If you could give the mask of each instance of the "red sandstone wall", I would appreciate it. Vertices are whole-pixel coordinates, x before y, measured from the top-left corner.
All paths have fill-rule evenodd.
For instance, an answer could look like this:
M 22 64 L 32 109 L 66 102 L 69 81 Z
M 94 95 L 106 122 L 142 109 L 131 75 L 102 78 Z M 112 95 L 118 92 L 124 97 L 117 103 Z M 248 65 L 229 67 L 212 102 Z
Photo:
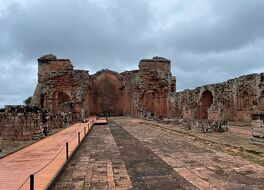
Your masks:
M 122 82 L 121 80 L 116 74 L 109 71 L 105 71 L 94 76 L 93 83 L 91 91 L 90 104 L 90 113 L 96 115 L 102 113 L 114 115 L 123 115 L 124 109 L 124 102 L 123 95 Z
M 16 106 L 18 107 L 11 107 L 6 110 L 4 114 L 4 117 L 1 123 L 2 123 L 2 137 L 3 139 L 12 140 L 31 140 L 34 133 L 41 131 L 42 127 L 42 117 L 41 112 L 38 111 L 33 108 L 22 107 Z
M 152 58 L 154 59 L 147 59 L 141 60 L 139 64 L 139 68 L 140 68 L 135 86 L 136 95 L 135 100 L 133 103 L 133 111 L 135 111 L 137 116 L 143 115 L 152 115 L 156 117 L 167 117 L 172 115 L 168 109 L 168 106 L 170 106 L 170 102 L 169 95 L 171 92 L 175 92 L 176 78 L 171 76 L 170 68 L 171 64 L 169 60 L 163 58 L 157 57 Z
M 243 76 L 228 81 L 223 83 L 215 84 L 199 87 L 193 90 L 186 90 L 172 95 L 175 101 L 173 102 L 175 109 L 178 112 L 177 117 L 181 118 L 204 119 L 201 115 L 201 111 L 202 112 L 208 111 L 208 119 L 217 120 L 231 120 L 250 121 L 253 115 L 264 115 L 264 93 L 262 93 L 264 85 L 264 73 L 259 74 L 255 74 Z M 213 101 L 211 106 L 207 109 L 202 107 L 203 100 L 201 95 L 208 90 L 213 93 Z M 184 110 L 187 106 L 187 109 L 194 109 L 194 114 L 186 114 Z
M 141 60 L 139 64 L 139 70 L 135 71 L 128 71 L 121 74 L 107 70 L 102 71 L 90 77 L 89 75 L 83 75 L 72 69 L 70 62 L 65 62 L 57 60 L 50 61 L 50 68 L 40 68 L 40 73 L 45 73 L 43 83 L 40 88 L 45 92 L 44 104 L 46 108 L 53 110 L 58 110 L 58 103 L 59 99 L 57 93 L 61 92 L 68 94 L 72 107 L 64 108 L 62 110 L 73 109 L 76 119 L 80 113 L 84 108 L 86 114 L 96 114 L 104 112 L 110 112 L 113 114 L 122 114 L 135 116 L 148 115 L 167 117 L 180 117 L 192 119 L 239 120 L 250 120 L 253 114 L 263 114 L 264 78 L 263 73 L 259 75 L 251 75 L 245 76 L 223 83 L 199 87 L 193 90 L 189 90 L 175 94 L 176 82 L 176 78 L 171 76 L 170 69 L 171 65 L 170 61 L 159 57 L 155 57 L 152 59 Z M 212 93 L 212 99 L 208 100 L 201 95 L 206 91 Z M 53 73 L 47 74 L 47 70 L 53 70 Z M 44 64 L 42 59 L 41 64 Z
M 56 72 L 64 70 L 73 70 L 73 67 L 70 61 L 71 60 L 65 59 L 60 59 L 56 60 L 48 61 L 44 63 L 39 63 L 38 70 L 39 82 L 43 82 L 44 78 L 43 78 L 45 73 L 54 72 Z
M 72 70 L 73 68 L 72 64 L 71 64 L 70 60 L 66 59 L 59 59 L 57 60 L 49 61 L 46 63 L 39 63 L 39 66 L 38 73 L 41 74 L 49 72 L 54 72 L 64 70 Z
M 142 70 L 148 70 L 146 71 L 153 70 L 158 70 L 158 69 L 163 71 L 166 72 L 171 72 L 171 64 L 170 60 L 160 57 L 154 57 L 151 59 L 144 59 L 140 61 L 139 65 L 139 69 Z
M 171 76 L 170 70 L 171 64 L 169 60 L 158 57 L 146 60 L 141 60 L 139 66 L 140 70 L 134 71 L 128 71 L 121 74 L 107 70 L 101 71 L 91 77 L 82 73 L 86 71 L 79 71 L 73 70 L 69 60 L 58 59 L 53 55 L 46 55 L 38 59 L 39 63 L 39 75 L 40 79 L 33 98 L 32 105 L 36 105 L 49 110 L 54 114 L 62 112 L 73 112 L 73 119 L 80 117 L 80 113 L 84 110 L 86 115 L 93 114 L 97 114 L 105 112 L 116 115 L 129 115 L 138 116 L 140 111 L 146 112 L 147 111 L 156 116 L 166 117 L 170 114 L 168 98 L 168 93 L 175 92 L 176 78 Z M 152 99 L 144 98 L 145 94 L 149 89 L 155 92 Z M 65 94 L 65 101 L 59 96 L 60 93 Z M 61 104 L 61 102 L 65 102 L 65 104 Z
M 0 112 L 0 136 L 2 136 L 2 133 L 4 125 L 4 120 L 5 116 L 4 112 Z

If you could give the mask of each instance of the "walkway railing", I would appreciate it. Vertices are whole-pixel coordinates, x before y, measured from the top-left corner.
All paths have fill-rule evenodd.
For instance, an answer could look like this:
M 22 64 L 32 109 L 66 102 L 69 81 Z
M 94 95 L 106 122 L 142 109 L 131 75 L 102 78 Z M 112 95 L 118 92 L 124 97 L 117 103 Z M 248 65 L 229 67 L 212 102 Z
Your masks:
M 29 190 L 28 189 L 32 190 L 37 189 L 47 189 L 55 182 L 56 178 L 60 173 L 71 157 L 80 145 L 85 138 L 89 133 L 92 127 L 96 120 L 96 117 L 90 117 L 90 118 L 87 122 L 82 131 L 78 131 L 74 137 L 68 141 L 62 146 L 60 150 L 51 160 L 47 160 L 47 164 L 43 166 L 38 170 L 33 173 L 25 179 L 25 180 L 18 189 L 20 190 L 25 189 Z

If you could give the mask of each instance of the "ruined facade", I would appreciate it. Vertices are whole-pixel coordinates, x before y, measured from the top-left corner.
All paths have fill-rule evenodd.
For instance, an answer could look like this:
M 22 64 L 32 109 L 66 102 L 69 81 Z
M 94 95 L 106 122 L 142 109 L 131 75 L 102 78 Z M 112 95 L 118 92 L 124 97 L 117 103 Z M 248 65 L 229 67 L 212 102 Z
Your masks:
M 224 120 L 230 121 L 249 121 L 254 120 L 259 118 L 263 120 L 264 118 L 264 73 L 259 74 L 252 74 L 229 80 L 226 82 L 199 87 L 193 90 L 186 90 L 173 94 L 171 99 L 172 105 L 174 112 L 174 116 L 179 118 L 194 119 Z
M 72 112 L 74 121 L 89 115 L 95 115 L 103 113 L 113 115 L 130 115 L 134 117 L 138 117 L 147 115 L 155 117 L 173 117 L 191 119 L 234 120 L 249 121 L 258 117 L 263 117 L 264 111 L 263 104 L 264 92 L 264 73 L 243 76 L 222 83 L 203 86 L 192 90 L 186 90 L 182 92 L 176 92 L 176 78 L 171 75 L 171 62 L 165 58 L 155 57 L 152 59 L 144 59 L 139 62 L 139 70 L 127 71 L 120 73 L 108 70 L 102 70 L 90 76 L 89 71 L 74 70 L 72 65 L 68 59 L 58 59 L 54 56 L 44 56 L 39 59 L 38 84 L 33 98 L 32 105 L 47 109 L 52 113 L 65 112 Z
M 58 59 L 53 55 L 46 55 L 38 58 L 38 83 L 33 96 L 30 107 L 19 108 L 13 107 L 0 111 L 0 134 L 6 138 L 26 139 L 45 125 L 51 128 L 55 128 L 82 120 L 91 115 L 105 114 L 110 115 L 128 115 L 133 117 L 152 118 L 179 118 L 197 120 L 211 120 L 224 121 L 233 120 L 250 121 L 256 119 L 264 119 L 264 73 L 258 74 L 252 74 L 229 80 L 226 82 L 199 87 L 193 90 L 185 90 L 181 92 L 176 92 L 176 79 L 171 73 L 171 61 L 161 57 L 155 57 L 151 59 L 144 59 L 139 62 L 139 69 L 120 73 L 109 70 L 102 70 L 94 74 L 90 75 L 88 71 L 82 70 L 75 70 L 69 59 Z M 23 127 L 23 132 L 20 131 L 22 125 Z
M 115 115 L 130 115 L 136 117 L 143 112 L 147 112 L 155 116 L 167 117 L 169 113 L 168 106 L 169 93 L 175 92 L 176 78 L 171 75 L 171 61 L 160 57 L 155 57 L 152 59 L 145 59 L 140 61 L 139 66 L 139 70 L 127 71 L 120 73 L 108 70 L 102 70 L 92 75 L 87 71 L 73 69 L 71 62 L 67 59 L 59 59 L 51 55 L 42 57 L 38 59 L 38 83 L 32 100 L 31 105 L 43 108 L 54 114 L 58 114 L 62 112 L 72 113 L 72 120 L 75 121 L 82 119 L 90 115 L 104 114 Z

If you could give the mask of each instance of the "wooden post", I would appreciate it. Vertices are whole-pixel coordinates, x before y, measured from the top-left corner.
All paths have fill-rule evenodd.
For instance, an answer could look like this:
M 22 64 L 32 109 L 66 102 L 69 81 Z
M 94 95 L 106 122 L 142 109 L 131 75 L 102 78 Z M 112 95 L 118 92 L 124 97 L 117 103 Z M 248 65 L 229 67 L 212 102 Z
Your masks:
M 70 159 L 69 158 L 69 146 L 67 141 L 66 143 L 66 160 Z
M 30 190 L 34 190 L 34 174 L 31 174 L 30 177 Z

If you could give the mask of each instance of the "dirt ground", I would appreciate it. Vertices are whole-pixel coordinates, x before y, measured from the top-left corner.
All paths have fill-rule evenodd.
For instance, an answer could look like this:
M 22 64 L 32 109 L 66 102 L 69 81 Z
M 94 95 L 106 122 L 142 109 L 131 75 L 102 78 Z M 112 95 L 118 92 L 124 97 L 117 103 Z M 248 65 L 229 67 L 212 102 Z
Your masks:
M 1 136 L 0 139 L 0 158 L 1 158 L 10 153 L 14 152 L 31 144 L 35 142 L 35 141 L 31 140 L 33 141 L 19 141 L 9 140 L 5 140 L 1 139 Z

